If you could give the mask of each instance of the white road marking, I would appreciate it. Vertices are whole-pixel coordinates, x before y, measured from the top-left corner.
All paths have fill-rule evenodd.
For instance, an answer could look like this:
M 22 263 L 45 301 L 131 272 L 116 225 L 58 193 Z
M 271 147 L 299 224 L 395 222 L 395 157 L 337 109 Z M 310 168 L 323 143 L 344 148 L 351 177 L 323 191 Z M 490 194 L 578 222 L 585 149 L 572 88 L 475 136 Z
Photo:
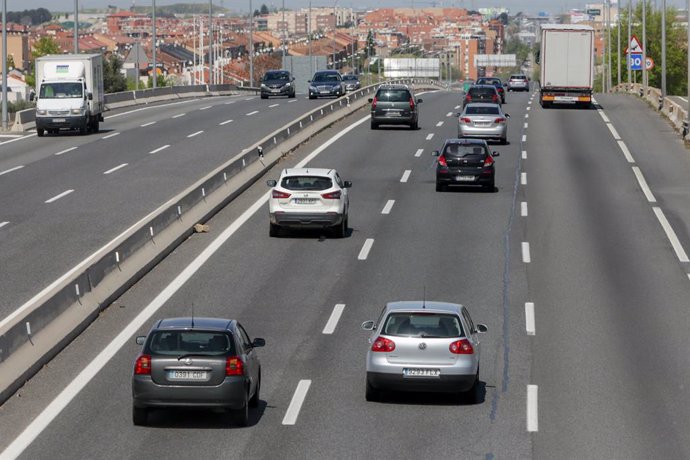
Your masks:
M 103 174 L 106 175 L 110 174 L 114 172 L 127 166 L 128 164 L 129 163 L 124 163 L 104 172 Z
M 273 104 L 268 106 L 269 108 L 273 108 L 278 106 L 281 104 L 275 103 L 277 104 Z
M 344 304 L 336 304 L 330 317 L 326 324 L 326 325 L 322 332 L 324 334 L 329 334 L 327 335 L 333 334 L 334 331 L 346 305 Z
M 430 133 L 426 136 L 426 140 L 430 140 L 434 137 L 434 133 Z
M 34 132 L 34 133 L 23 136 L 17 138 L 13 138 L 9 140 L 1 142 L 0 141 L 0 145 L 2 145 L 19 141 L 33 137 L 37 135 L 38 134 Z
M 526 172 L 522 172 L 521 175 L 521 185 L 526 185 L 527 183 L 527 177 Z
M 7 138 L 14 139 L 23 137 L 23 135 L 21 134 L 0 134 L 0 138 Z
M 400 182 L 405 183 L 407 182 L 410 176 L 411 172 L 411 170 L 405 170 L 400 180 Z
M 366 260 L 374 242 L 374 238 L 370 238 L 365 240 L 364 244 L 358 256 L 358 260 Z
M 645 180 L 644 176 L 643 176 L 641 171 L 638 166 L 633 166 L 632 169 L 645 196 L 650 203 L 655 203 L 656 200 Z
M 538 385 L 527 385 L 527 432 L 538 432 Z
M 170 147 L 170 145 L 164 145 L 149 152 L 149 154 L 155 154 Z
M 532 104 L 532 100 L 531 98 L 528 102 L 528 106 Z M 528 108 L 529 110 L 529 107 Z
M 203 133 L 204 131 L 202 130 L 200 131 L 198 131 L 194 133 L 188 135 L 187 138 L 191 138 Z
M 607 123 L 607 126 L 614 138 L 614 139 L 619 140 L 621 139 L 619 135 L 613 125 L 609 123 Z
M 524 128 L 527 129 L 528 128 L 528 124 L 526 121 L 524 124 Z
M 524 263 L 530 263 L 531 261 L 530 248 L 529 242 L 522 242 L 521 247 L 522 245 L 522 259 Z
M 156 121 L 153 121 L 140 125 L 140 127 L 146 127 L 152 125 L 156 123 Z
M 617 141 L 619 146 L 621 149 L 626 159 L 629 163 L 635 163 L 635 162 L 629 150 L 624 142 L 625 141 L 620 140 L 618 141 Z
M 250 97 L 243 100 L 248 101 L 250 101 L 256 98 L 254 97 Z
M 46 204 L 52 203 L 67 195 L 75 191 L 72 189 L 70 189 L 55 196 L 45 201 Z M 1 458 L 2 458 L 1 454 L 0 457 Z
M 200 108 L 199 111 L 202 111 L 212 108 L 212 106 L 207 106 Z
M 297 101 L 293 99 L 293 100 L 288 101 L 288 103 L 292 103 L 297 102 Z
M 172 116 L 173 119 L 185 116 L 186 114 L 187 113 L 182 113 L 180 114 L 179 114 Z
M 102 137 L 102 139 L 108 139 L 116 136 L 120 134 L 120 132 L 116 132 L 114 133 L 113 133 L 109 135 Z
M 448 112 L 446 115 L 446 117 L 451 117 L 453 114 L 453 112 Z
M 652 207 L 654 212 L 672 245 L 675 252 L 680 262 L 689 262 L 688 256 L 684 249 L 675 232 L 668 221 L 662 210 L 658 207 Z
M 597 110 L 597 111 L 605 123 L 610 123 L 610 119 L 607 116 L 603 110 Z
M 527 335 L 533 336 L 536 334 L 534 302 L 525 302 L 525 307 L 526 329 Z
M 527 137 L 527 135 L 525 134 L 523 134 L 522 139 L 523 144 L 525 141 L 526 143 Z
M 415 154 L 415 157 L 419 157 L 423 154 L 424 150 L 425 149 L 418 149 Z
M 219 126 L 222 126 L 226 124 L 232 123 L 234 121 L 231 119 L 224 121 L 220 123 L 219 122 Z
M 523 150 L 522 153 L 522 159 L 527 159 L 527 151 Z
M 453 108 L 457 110 L 458 108 L 459 110 L 461 106 L 459 105 L 457 105 Z
M 4 175 L 17 170 L 24 168 L 24 165 L 20 165 L 1 172 L 0 171 L 0 176 Z
M 531 106 L 528 106 L 527 109 L 528 111 L 531 110 Z
M 439 121 L 436 125 L 437 127 L 441 127 L 444 123 L 443 121 Z
M 529 118 L 529 114 L 526 113 L 525 116 L 526 120 L 527 119 Z
M 3 221 L 5 222 L 0 222 L 0 228 L 1 228 L 9 224 L 11 222 L 7 221 Z
M 74 147 L 68 148 L 59 152 L 55 153 L 56 156 L 62 155 L 63 154 L 74 150 L 78 148 L 75 145 Z
M 257 113 L 260 113 L 258 112 L 260 111 L 257 110 L 253 111 L 249 113 L 246 114 L 246 116 L 251 116 Z
M 300 380 L 282 422 L 283 425 L 295 425 L 299 413 L 311 384 L 311 380 Z
M 521 202 L 521 216 L 523 217 L 527 217 L 528 215 L 528 203 L 526 202 Z
M 388 200 L 386 204 L 382 210 L 381 214 L 386 214 L 384 215 L 390 214 L 392 208 L 395 202 L 395 200 Z
M 231 101 L 225 102 L 225 105 L 233 104 L 238 101 L 234 100 L 233 100 Z

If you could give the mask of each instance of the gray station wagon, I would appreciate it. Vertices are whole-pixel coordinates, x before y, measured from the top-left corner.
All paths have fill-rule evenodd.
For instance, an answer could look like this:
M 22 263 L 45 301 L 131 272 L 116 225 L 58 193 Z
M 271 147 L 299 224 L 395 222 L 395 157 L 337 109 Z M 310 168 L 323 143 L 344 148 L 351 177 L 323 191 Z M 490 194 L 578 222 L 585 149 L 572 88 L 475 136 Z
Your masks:
M 411 88 L 405 85 L 391 85 L 383 85 L 379 87 L 374 97 L 368 100 L 371 104 L 371 129 L 377 129 L 381 125 L 407 125 L 412 129 L 418 129 L 418 119 L 419 115 L 418 104 L 422 103 L 422 98 L 416 98 Z

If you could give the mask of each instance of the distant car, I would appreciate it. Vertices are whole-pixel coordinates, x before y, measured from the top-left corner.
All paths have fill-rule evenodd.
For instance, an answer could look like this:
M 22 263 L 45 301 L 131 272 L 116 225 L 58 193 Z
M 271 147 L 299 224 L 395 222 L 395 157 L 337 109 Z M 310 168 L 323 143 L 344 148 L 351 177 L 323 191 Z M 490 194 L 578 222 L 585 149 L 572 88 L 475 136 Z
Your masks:
M 474 324 L 467 309 L 460 304 L 431 301 L 403 301 L 388 303 L 383 309 L 377 321 L 367 321 L 362 324 L 362 329 L 372 331 L 369 341 L 371 345 L 366 358 L 366 401 L 377 401 L 386 390 L 465 393 L 473 402 L 477 402 L 479 379 L 480 351 L 479 334 L 487 332 L 484 324 Z
M 499 156 L 499 152 L 491 152 L 485 140 L 481 139 L 447 139 L 440 151 L 433 151 L 432 155 L 438 157 L 436 169 L 436 192 L 444 191 L 450 186 L 480 186 L 491 192 L 495 191 L 495 157 Z
M 499 95 L 501 99 L 501 103 L 505 103 L 505 90 L 504 85 L 500 78 L 492 77 L 481 77 L 477 79 L 476 84 L 481 85 L 491 85 L 495 86 Z
M 361 83 L 358 76 L 352 74 L 342 75 L 343 82 L 345 86 L 346 91 L 352 91 L 357 90 L 361 88 Z
M 147 425 L 149 410 L 178 407 L 230 410 L 234 423 L 244 427 L 248 424 L 249 407 L 258 407 L 261 382 L 261 366 L 255 349 L 265 345 L 265 341 L 259 337 L 252 340 L 238 321 L 229 319 L 184 317 L 158 320 L 146 336 L 137 337 L 136 343 L 143 346 L 142 353 L 136 358 L 132 380 L 133 408 L 133 424 L 138 425 Z
M 294 79 L 289 71 L 285 70 L 268 70 L 263 76 L 261 80 L 260 95 L 262 99 L 266 99 L 270 96 L 287 96 L 290 98 L 294 98 L 296 94 Z
M 399 84 L 384 84 L 379 87 L 373 98 L 367 99 L 371 104 L 371 129 L 377 129 L 381 125 L 407 125 L 412 129 L 418 129 L 419 115 L 418 105 L 423 102 L 421 98 L 417 98 L 412 89 L 405 85 Z
M 500 104 L 501 100 L 500 96 L 495 86 L 491 85 L 473 85 L 467 91 L 463 100 L 463 107 L 469 103 L 482 102 Z
M 303 168 L 289 168 L 282 171 L 278 181 L 268 179 L 267 183 L 272 189 L 269 200 L 270 236 L 274 237 L 279 235 L 281 229 L 292 228 L 324 228 L 332 230 L 336 236 L 341 238 L 346 236 L 348 226 L 349 206 L 348 190 L 353 184 L 349 181 L 343 181 L 335 169 Z
M 502 108 L 499 104 L 487 103 L 469 103 L 463 109 L 458 118 L 458 138 L 470 137 L 492 139 L 498 140 L 501 144 L 507 144 L 507 120 L 510 116 L 503 112 Z
M 515 74 L 511 75 L 507 83 L 507 91 L 529 91 L 529 80 L 527 76 L 523 74 Z
M 326 70 L 322 71 L 317 71 L 309 82 L 309 99 L 314 99 L 320 97 L 329 97 L 333 96 L 338 97 L 344 95 L 346 91 L 343 83 L 341 74 L 336 70 Z

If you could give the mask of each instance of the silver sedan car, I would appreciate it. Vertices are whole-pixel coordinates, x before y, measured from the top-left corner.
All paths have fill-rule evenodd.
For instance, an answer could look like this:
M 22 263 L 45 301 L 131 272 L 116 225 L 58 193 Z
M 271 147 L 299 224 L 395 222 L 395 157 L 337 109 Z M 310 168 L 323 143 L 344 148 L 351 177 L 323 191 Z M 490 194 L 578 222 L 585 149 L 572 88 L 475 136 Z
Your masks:
M 507 120 L 510 116 L 503 112 L 502 108 L 499 104 L 487 103 L 468 103 L 458 117 L 458 138 L 469 137 L 489 139 L 496 139 L 502 144 L 507 144 Z
M 487 328 L 482 324 L 474 324 L 466 308 L 459 304 L 429 301 L 402 301 L 388 303 L 383 309 L 377 321 L 367 321 L 362 324 L 362 329 L 372 331 L 366 363 L 366 400 L 371 401 L 379 400 L 382 391 L 389 390 L 465 393 L 472 402 L 476 402 L 478 395 L 480 348 L 479 334 L 486 332 Z

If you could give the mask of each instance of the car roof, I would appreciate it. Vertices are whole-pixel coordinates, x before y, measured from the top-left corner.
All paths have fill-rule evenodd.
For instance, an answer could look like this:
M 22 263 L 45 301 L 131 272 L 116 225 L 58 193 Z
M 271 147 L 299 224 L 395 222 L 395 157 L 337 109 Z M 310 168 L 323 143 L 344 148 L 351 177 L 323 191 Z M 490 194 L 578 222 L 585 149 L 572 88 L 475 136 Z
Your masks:
M 282 171 L 281 177 L 290 176 L 302 175 L 323 176 L 332 176 L 336 172 L 332 169 L 322 168 L 287 168 Z
M 220 318 L 200 317 L 177 317 L 173 318 L 160 319 L 153 329 L 160 330 L 162 329 L 167 330 L 175 329 L 192 330 L 229 330 L 231 324 L 234 320 Z
M 414 301 L 396 301 L 387 303 L 386 307 L 389 312 L 407 312 L 412 311 L 431 312 L 454 313 L 459 313 L 463 306 L 460 304 L 437 301 L 427 301 L 418 300 Z
M 266 70 L 265 74 L 266 73 L 290 73 L 289 70 L 283 69 L 272 69 L 270 70 Z

